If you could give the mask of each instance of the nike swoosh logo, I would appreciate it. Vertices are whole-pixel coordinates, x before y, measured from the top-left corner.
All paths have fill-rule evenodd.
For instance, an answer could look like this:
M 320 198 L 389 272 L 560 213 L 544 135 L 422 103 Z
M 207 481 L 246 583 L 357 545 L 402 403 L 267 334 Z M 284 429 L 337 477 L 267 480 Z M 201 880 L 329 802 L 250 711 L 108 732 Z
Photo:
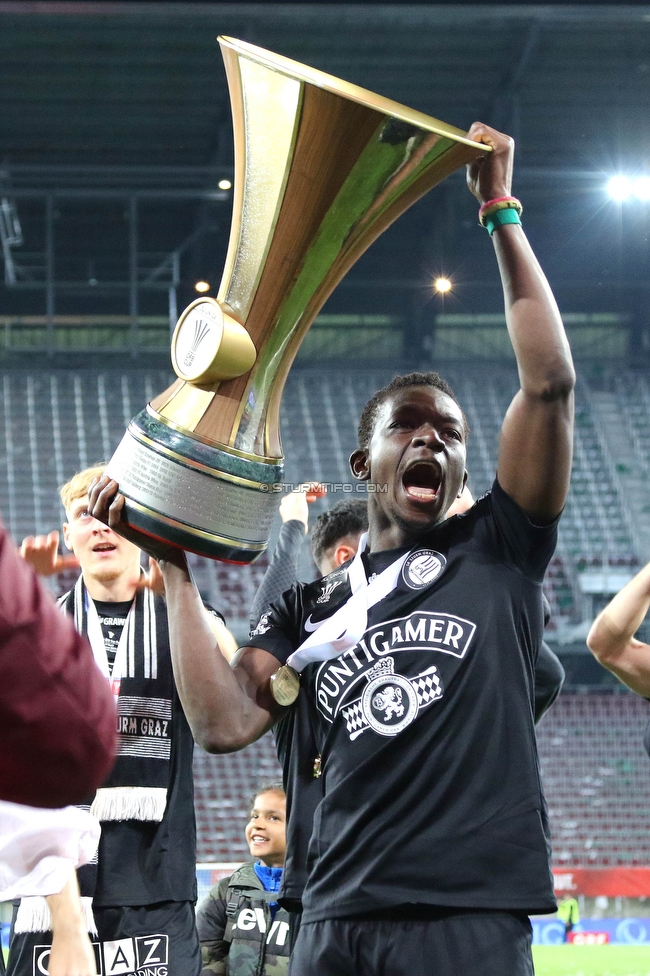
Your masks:
M 331 618 L 326 618 L 325 620 L 314 623 L 311 618 L 311 613 L 310 616 L 304 621 L 303 625 L 304 629 L 308 632 L 314 632 Z M 345 627 L 336 639 L 340 639 L 346 632 Z

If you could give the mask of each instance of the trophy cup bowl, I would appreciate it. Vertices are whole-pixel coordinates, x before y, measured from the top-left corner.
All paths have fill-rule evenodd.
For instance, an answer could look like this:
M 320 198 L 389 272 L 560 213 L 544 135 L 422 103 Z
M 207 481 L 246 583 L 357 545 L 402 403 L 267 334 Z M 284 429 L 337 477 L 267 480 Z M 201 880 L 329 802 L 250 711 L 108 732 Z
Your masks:
M 233 113 L 235 164 L 232 223 L 226 263 L 217 299 L 203 297 L 191 303 L 180 317 L 172 339 L 172 362 L 178 379 L 133 419 L 106 470 L 126 497 L 121 519 L 130 540 L 146 535 L 207 557 L 249 564 L 266 549 L 284 472 L 279 427 L 280 402 L 287 374 L 305 334 L 330 293 L 368 246 L 408 207 L 456 169 L 490 150 L 458 129 L 378 95 L 242 41 L 220 37 Z

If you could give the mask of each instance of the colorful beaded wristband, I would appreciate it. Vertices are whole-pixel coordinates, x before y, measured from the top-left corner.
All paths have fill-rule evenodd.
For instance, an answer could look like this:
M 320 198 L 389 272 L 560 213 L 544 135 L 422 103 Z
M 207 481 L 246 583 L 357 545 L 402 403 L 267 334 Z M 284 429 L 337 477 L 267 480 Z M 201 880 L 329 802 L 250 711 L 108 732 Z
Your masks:
M 483 225 L 491 236 L 497 227 L 507 224 L 521 224 L 519 214 L 515 208 L 507 208 L 493 212 L 485 218 Z
M 494 213 L 511 209 L 515 211 L 520 215 L 523 211 L 523 207 L 520 201 L 516 198 L 509 196 L 507 197 L 495 198 L 483 204 L 479 210 L 479 221 L 482 226 L 486 226 L 486 218 Z

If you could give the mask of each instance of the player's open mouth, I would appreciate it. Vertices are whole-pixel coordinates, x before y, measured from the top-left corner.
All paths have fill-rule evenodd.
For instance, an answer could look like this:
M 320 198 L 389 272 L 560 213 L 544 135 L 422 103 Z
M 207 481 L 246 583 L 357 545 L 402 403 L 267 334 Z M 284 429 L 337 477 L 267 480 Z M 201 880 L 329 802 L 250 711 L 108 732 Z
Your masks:
M 268 842 L 268 838 L 264 837 L 260 835 L 253 835 L 252 838 L 253 843 L 259 844 Z
M 93 552 L 106 552 L 113 551 L 117 548 L 115 545 L 108 543 L 104 543 L 98 545 L 93 548 Z
M 437 465 L 427 462 L 414 462 L 403 475 L 402 481 L 406 494 L 410 497 L 419 501 L 430 501 L 435 498 L 439 490 L 441 482 L 441 472 Z

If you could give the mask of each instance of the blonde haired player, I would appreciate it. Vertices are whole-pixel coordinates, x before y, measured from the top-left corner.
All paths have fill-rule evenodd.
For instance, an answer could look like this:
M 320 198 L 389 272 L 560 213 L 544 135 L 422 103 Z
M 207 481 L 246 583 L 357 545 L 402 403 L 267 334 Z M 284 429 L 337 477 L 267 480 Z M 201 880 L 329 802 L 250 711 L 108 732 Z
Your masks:
M 164 971 L 170 976 L 197 976 L 201 969 L 200 952 L 194 917 L 196 837 L 192 777 L 193 738 L 178 698 L 172 671 L 166 608 L 159 570 L 153 561 L 147 575 L 140 568 L 141 550 L 88 513 L 88 492 L 92 481 L 103 474 L 103 465 L 80 471 L 59 491 L 66 513 L 63 535 L 72 557 L 58 556 L 58 532 L 25 539 L 20 552 L 41 575 L 49 575 L 76 564 L 82 571 L 73 589 L 60 600 L 63 609 L 72 615 L 78 630 L 88 636 L 96 662 L 110 683 L 116 701 L 119 754 L 113 771 L 88 803 L 103 826 L 96 863 L 79 868 L 78 878 L 90 936 L 103 960 L 104 972 Z M 8 976 L 32 976 L 34 953 L 38 948 L 40 964 L 47 969 L 50 939 L 48 910 L 41 899 L 23 899 L 17 912 L 8 965 Z M 225 653 L 230 634 L 214 612 L 204 612 Z

